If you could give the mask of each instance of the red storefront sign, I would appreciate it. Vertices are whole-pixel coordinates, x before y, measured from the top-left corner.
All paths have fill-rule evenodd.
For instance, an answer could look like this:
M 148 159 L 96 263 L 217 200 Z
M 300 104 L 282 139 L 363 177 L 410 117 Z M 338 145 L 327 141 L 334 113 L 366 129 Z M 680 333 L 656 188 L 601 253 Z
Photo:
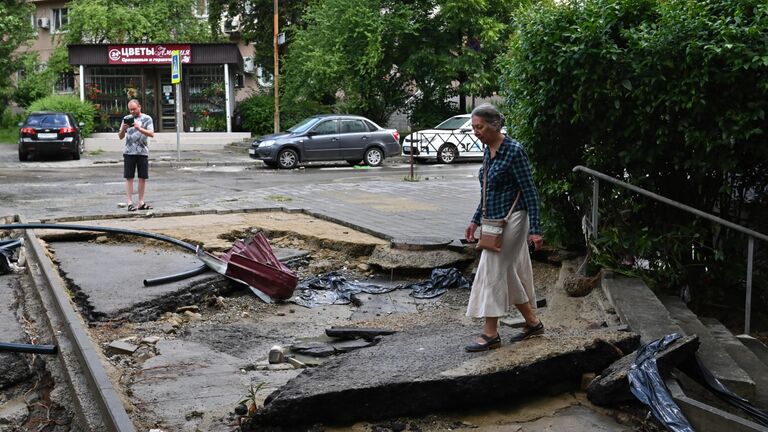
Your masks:
M 107 47 L 108 51 L 108 64 L 113 65 L 141 65 L 164 64 L 171 64 L 172 51 L 180 50 L 181 63 L 191 63 L 191 45 L 173 44 L 146 44 L 144 45 L 110 45 Z

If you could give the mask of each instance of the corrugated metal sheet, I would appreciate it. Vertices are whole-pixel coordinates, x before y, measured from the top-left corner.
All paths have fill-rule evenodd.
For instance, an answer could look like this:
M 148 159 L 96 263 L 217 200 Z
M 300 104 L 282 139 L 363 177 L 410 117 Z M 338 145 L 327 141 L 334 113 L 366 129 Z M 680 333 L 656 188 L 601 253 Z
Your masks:
M 225 64 L 223 63 L 242 65 L 243 60 L 239 50 L 236 44 L 191 44 L 191 64 L 195 65 L 210 64 Z M 107 49 L 108 45 L 68 45 L 69 59 L 69 64 L 74 65 L 84 65 L 88 66 L 99 65 L 108 65 Z

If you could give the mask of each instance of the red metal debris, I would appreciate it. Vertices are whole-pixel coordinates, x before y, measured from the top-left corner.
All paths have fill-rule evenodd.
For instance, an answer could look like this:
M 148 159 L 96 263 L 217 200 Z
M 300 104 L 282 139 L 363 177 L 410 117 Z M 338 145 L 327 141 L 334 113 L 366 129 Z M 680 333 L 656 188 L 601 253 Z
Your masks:
M 298 279 L 295 273 L 277 259 L 268 241 L 262 231 L 248 239 L 236 241 L 231 249 L 219 257 L 215 257 L 209 253 L 198 250 L 198 257 L 217 272 L 235 280 L 246 284 L 253 289 L 257 290 L 273 299 L 280 300 L 286 300 L 291 297 L 298 283 Z M 211 260 L 220 261 L 217 263 Z

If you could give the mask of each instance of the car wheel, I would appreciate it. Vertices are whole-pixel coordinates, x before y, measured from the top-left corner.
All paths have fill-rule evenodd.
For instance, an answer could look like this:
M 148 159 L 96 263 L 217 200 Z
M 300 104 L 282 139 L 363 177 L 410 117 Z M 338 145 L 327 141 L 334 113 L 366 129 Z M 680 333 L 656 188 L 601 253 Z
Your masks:
M 78 149 L 80 154 L 83 154 L 85 150 L 85 146 L 84 139 L 81 135 L 80 140 L 80 142 L 79 149 Z
M 277 162 L 267 161 L 263 161 L 264 164 L 269 168 L 277 168 L 278 165 Z
M 454 162 L 458 156 L 458 152 L 456 146 L 452 144 L 448 143 L 441 146 L 438 150 L 436 155 L 438 163 L 449 164 Z
M 77 150 L 73 153 L 72 154 L 72 159 L 75 160 L 80 160 L 81 156 L 81 154 L 79 150 Z
M 367 165 L 373 167 L 380 166 L 384 159 L 384 155 L 381 149 L 377 147 L 372 147 L 365 151 L 364 159 Z
M 278 164 L 280 168 L 287 169 L 291 169 L 296 167 L 298 163 L 298 155 L 295 150 L 290 149 L 286 149 L 281 151 L 278 155 Z
M 355 160 L 349 160 L 345 161 L 350 165 L 353 166 L 360 165 L 363 161 L 359 159 Z
M 19 149 L 18 152 L 19 161 L 23 162 L 27 161 L 29 156 L 27 152 L 21 151 L 23 150 Z

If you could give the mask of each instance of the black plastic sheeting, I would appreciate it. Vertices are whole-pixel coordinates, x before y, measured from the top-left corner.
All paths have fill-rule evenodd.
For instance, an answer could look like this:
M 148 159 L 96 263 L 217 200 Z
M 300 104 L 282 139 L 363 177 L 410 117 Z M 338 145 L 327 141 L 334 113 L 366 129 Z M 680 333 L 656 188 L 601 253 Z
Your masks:
M 403 286 L 402 289 L 410 289 L 412 297 L 423 299 L 435 298 L 445 293 L 450 288 L 461 288 L 470 289 L 472 284 L 464 277 L 462 273 L 455 268 L 449 268 L 445 269 L 437 268 L 432 271 L 430 280 L 424 282 Z
M 11 239 L 9 240 L 0 240 L 0 275 L 11 273 L 13 267 L 12 263 L 17 261 L 14 257 L 14 250 L 21 246 L 24 242 L 20 239 Z
M 351 304 L 360 305 L 360 301 L 355 296 L 360 293 L 375 294 L 381 294 L 393 291 L 397 289 L 411 289 L 410 295 L 416 298 L 425 299 L 433 298 L 441 295 L 451 288 L 472 288 L 470 283 L 456 268 L 433 269 L 430 280 L 412 284 L 392 286 L 385 286 L 348 281 L 344 276 L 337 272 L 332 272 L 306 279 L 297 286 L 297 294 L 288 301 L 306 307 L 311 308 L 323 305 L 338 305 Z
M 760 424 L 764 426 L 768 427 L 768 411 L 755 406 L 748 400 L 732 392 L 719 381 L 701 362 L 698 356 L 693 356 L 677 367 L 700 384 L 712 392 L 721 399 L 730 404 L 742 410 L 748 414 Z
M 694 432 L 693 428 L 677 406 L 658 371 L 655 354 L 663 350 L 673 342 L 682 336 L 676 333 L 672 333 L 649 343 L 638 349 L 635 359 L 628 373 L 631 391 L 635 397 L 650 408 L 652 413 L 656 419 L 666 426 L 668 430 L 675 432 Z

